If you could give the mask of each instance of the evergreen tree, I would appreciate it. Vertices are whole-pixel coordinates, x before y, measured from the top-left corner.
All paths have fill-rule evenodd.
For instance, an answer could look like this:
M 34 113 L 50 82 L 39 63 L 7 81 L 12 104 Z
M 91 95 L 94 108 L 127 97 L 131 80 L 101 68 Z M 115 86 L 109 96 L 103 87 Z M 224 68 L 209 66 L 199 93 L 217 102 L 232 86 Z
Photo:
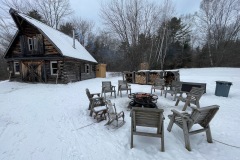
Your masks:
M 43 19 L 43 17 L 39 14 L 37 10 L 32 10 L 28 12 L 27 15 L 35 19 L 44 23 L 46 23 Z
M 73 30 L 74 28 L 72 24 L 68 22 L 61 24 L 59 28 L 60 31 L 70 36 L 74 35 L 73 34 Z

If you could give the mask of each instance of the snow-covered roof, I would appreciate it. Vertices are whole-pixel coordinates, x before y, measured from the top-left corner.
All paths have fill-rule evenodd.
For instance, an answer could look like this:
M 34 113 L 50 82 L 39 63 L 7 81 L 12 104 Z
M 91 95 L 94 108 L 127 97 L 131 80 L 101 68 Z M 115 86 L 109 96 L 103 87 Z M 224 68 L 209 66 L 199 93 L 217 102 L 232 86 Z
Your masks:
M 97 62 L 85 48 L 76 40 L 75 41 L 75 48 L 73 48 L 73 38 L 72 38 L 61 32 L 39 21 L 24 14 L 20 13 L 17 14 L 20 15 L 20 16 L 31 24 L 38 28 L 41 31 L 52 41 L 62 54 L 64 56 L 75 58 L 88 61 L 97 63 Z
M 149 70 L 139 70 L 136 72 L 149 72 Z
M 165 72 L 162 70 L 150 70 L 150 72 Z
M 179 70 L 138 70 L 140 71 L 136 71 L 139 72 L 179 72 Z
M 179 70 L 165 70 L 163 71 L 170 72 L 179 72 Z

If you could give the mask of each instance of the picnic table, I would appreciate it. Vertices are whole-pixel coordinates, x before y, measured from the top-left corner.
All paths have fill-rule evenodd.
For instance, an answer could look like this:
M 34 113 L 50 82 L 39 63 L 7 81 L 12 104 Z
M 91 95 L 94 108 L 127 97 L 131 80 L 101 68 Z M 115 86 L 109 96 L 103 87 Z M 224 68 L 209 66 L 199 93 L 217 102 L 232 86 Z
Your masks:
M 156 102 L 157 103 L 158 96 L 154 94 L 141 92 L 135 92 L 137 93 L 132 93 L 128 95 L 128 98 L 132 100 L 130 101 L 129 105 L 129 108 L 136 107 L 140 107 L 153 108 L 157 108 Z

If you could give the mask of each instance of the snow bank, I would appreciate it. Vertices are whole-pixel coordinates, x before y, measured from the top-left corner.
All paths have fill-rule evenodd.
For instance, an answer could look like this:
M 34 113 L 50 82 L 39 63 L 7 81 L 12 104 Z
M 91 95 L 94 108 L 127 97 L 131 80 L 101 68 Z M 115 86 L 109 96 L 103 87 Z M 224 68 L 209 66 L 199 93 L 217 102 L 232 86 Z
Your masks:
M 167 128 L 169 121 L 167 115 L 171 113 L 171 109 L 176 109 L 180 111 L 184 104 L 180 102 L 178 106 L 174 106 L 175 103 L 169 94 L 165 99 L 157 90 L 156 94 L 159 95 L 157 105 L 164 109 L 165 121 L 165 152 L 160 152 L 160 139 L 156 138 L 138 136 L 134 136 L 134 148 L 130 150 L 130 121 L 129 112 L 127 108 L 129 101 L 127 94 L 123 93 L 123 97 L 117 96 L 116 99 L 107 94 L 108 98 L 116 105 L 118 111 L 124 110 L 126 117 L 126 124 L 117 130 L 103 125 L 108 121 L 97 123 L 89 114 L 88 106 L 89 102 L 84 89 L 88 87 L 91 93 L 101 92 L 101 82 L 104 80 L 111 80 L 113 85 L 117 86 L 117 82 L 122 76 L 102 78 L 98 78 L 65 85 L 59 84 L 32 84 L 12 82 L 5 81 L 0 83 L 0 159 L 25 160 L 31 159 L 38 160 L 67 159 L 65 160 L 86 159 L 120 159 L 124 160 L 141 159 L 166 159 L 170 160 L 203 159 L 209 160 L 216 159 L 220 160 L 231 159 L 240 159 L 240 154 L 239 149 L 222 144 L 217 141 L 240 147 L 240 138 L 237 137 L 240 132 L 240 119 L 238 115 L 240 112 L 240 68 L 204 68 L 200 69 L 180 69 L 180 77 L 181 81 L 207 83 L 207 93 L 203 95 L 200 101 L 201 107 L 216 104 L 220 105 L 220 109 L 211 123 L 211 127 L 214 143 L 210 144 L 206 142 L 206 135 L 202 133 L 190 136 L 192 152 L 188 152 L 184 146 L 184 140 L 182 131 L 178 126 L 173 126 L 172 132 L 168 132 Z M 214 95 L 217 80 L 228 81 L 233 83 L 230 89 L 229 97 L 218 97 Z M 150 92 L 151 85 L 143 85 L 131 84 L 132 92 Z

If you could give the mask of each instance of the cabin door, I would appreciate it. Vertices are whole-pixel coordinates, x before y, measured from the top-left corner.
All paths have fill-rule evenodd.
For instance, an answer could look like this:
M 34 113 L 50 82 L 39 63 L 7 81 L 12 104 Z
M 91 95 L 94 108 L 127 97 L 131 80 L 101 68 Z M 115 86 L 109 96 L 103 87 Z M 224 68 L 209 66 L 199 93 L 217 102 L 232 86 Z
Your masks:
M 43 78 L 42 77 L 42 69 L 43 61 L 38 62 L 34 61 L 26 61 L 24 62 L 23 60 L 22 65 L 22 77 L 23 81 L 30 82 L 44 82 Z

